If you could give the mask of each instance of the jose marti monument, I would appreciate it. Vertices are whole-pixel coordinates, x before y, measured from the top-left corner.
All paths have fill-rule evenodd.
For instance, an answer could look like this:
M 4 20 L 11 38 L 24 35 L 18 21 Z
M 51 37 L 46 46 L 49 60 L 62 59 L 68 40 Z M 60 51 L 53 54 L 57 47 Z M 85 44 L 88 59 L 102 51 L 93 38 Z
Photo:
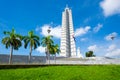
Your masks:
M 74 34 L 73 20 L 72 17 L 72 11 L 70 8 L 69 9 L 67 5 L 66 7 L 62 13 L 62 21 L 61 36 L 61 42 L 60 47 L 61 53 L 60 51 L 60 56 L 69 57 L 77 57 L 76 48 Z

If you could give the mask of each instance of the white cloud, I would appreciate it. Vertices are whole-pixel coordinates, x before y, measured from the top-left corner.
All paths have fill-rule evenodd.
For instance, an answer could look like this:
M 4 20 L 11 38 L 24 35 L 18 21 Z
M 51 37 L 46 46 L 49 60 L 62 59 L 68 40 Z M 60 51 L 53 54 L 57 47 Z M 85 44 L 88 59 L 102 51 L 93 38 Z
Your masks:
M 111 44 L 108 48 L 105 55 L 107 57 L 116 57 L 120 56 L 120 50 L 119 46 L 116 46 L 120 43 L 116 44 L 118 43 L 114 44 Z
M 110 57 L 120 56 L 120 49 L 115 49 L 113 50 L 108 52 L 105 56 Z
M 41 27 L 37 26 L 36 31 L 40 31 L 40 35 L 41 34 L 45 36 L 49 35 L 48 34 L 47 29 L 48 31 L 49 26 L 51 31 L 50 34 L 51 35 L 57 38 L 61 38 L 61 26 L 59 25 L 55 27 L 53 27 L 53 26 L 49 24 L 46 24 L 42 26 Z M 81 27 L 75 30 L 75 36 L 78 37 L 76 36 L 81 36 L 87 33 L 91 28 L 90 26 L 87 26 L 84 28 Z
M 87 41 L 89 39 L 87 38 L 81 38 L 80 41 Z
M 87 33 L 91 28 L 90 26 L 86 26 L 85 28 L 79 27 L 81 28 L 76 29 L 75 34 L 76 38 L 78 36 L 81 36 Z
M 57 38 L 60 38 L 61 36 L 61 26 L 59 25 L 54 28 L 51 28 L 51 35 L 52 35 Z
M 45 53 L 45 47 L 40 46 L 35 50 L 41 53 Z
M 97 45 L 91 45 L 93 46 L 89 46 L 88 49 L 90 51 L 97 51 Z
M 114 33 L 111 33 L 104 38 L 109 41 L 109 40 L 113 40 L 110 38 L 115 37 L 118 35 L 116 32 L 112 32 Z
M 120 14 L 120 0 L 102 0 L 104 1 L 100 2 L 100 6 L 103 10 L 104 16 L 108 17 L 109 16 L 116 14 Z
M 45 24 L 45 25 L 43 25 L 41 28 L 39 27 L 36 28 L 36 31 L 40 31 L 40 34 L 44 35 L 44 36 L 47 36 L 48 35 L 48 32 L 47 31 L 50 26 L 50 30 L 51 30 L 50 35 L 54 36 L 54 37 L 59 38 L 61 37 L 61 26 L 59 25 L 55 27 L 52 26 L 53 25 Z M 41 30 L 41 31 L 40 30 Z
M 115 49 L 117 47 L 115 46 L 117 45 L 113 44 L 109 46 L 107 50 L 107 51 L 111 51 Z
M 95 27 L 94 27 L 93 31 L 96 32 L 97 32 L 104 26 L 101 24 L 99 24 Z

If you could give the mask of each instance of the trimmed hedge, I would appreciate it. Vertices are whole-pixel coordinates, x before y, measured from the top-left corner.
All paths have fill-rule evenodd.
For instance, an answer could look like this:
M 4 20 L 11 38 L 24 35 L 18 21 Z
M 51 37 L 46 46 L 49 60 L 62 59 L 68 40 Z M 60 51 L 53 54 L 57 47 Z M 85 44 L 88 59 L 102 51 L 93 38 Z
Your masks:
M 31 68 L 40 67 L 53 66 L 99 66 L 97 65 L 102 66 L 109 65 L 111 64 L 2 64 L 1 66 L 0 64 L 0 69 L 11 69 L 24 68 Z

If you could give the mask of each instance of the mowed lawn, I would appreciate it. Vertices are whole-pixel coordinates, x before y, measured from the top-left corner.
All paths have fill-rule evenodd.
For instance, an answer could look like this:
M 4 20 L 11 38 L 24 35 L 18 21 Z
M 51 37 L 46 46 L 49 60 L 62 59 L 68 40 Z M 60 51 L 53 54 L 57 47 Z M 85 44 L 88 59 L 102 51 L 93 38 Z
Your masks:
M 12 69 L 0 69 L 0 80 L 120 80 L 120 65 L 98 65 L 80 66 L 76 65 L 78 66 L 48 66 L 44 67 L 32 68 Z

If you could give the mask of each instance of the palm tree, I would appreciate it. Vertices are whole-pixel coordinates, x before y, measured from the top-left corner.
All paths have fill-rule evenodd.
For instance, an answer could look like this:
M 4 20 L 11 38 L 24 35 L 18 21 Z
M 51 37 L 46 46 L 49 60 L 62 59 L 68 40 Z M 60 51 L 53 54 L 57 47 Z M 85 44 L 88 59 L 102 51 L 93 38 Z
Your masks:
M 13 48 L 14 50 L 18 50 L 18 48 L 22 46 L 22 41 L 21 43 L 22 37 L 22 36 L 18 34 L 16 34 L 14 29 L 13 28 L 11 32 L 7 31 L 4 31 L 4 34 L 7 36 L 2 39 L 2 43 L 5 45 L 8 50 L 9 46 L 11 48 L 10 51 L 9 64 L 13 63 L 12 62 Z
M 58 53 L 59 55 L 60 50 L 58 44 L 54 45 L 53 44 L 50 48 L 50 54 L 55 55 L 54 59 L 56 64 L 56 53 Z
M 33 31 L 29 31 L 28 34 L 28 36 L 24 36 L 23 38 L 24 44 L 24 48 L 27 48 L 28 44 L 30 47 L 30 51 L 28 60 L 30 64 L 31 61 L 31 58 L 32 50 L 37 48 L 40 44 L 39 40 L 40 40 L 39 36 L 35 35 Z
M 46 47 L 46 59 L 49 60 L 49 65 L 50 63 L 50 48 L 53 43 L 54 43 L 52 39 L 50 38 L 54 37 L 50 35 L 42 38 L 42 42 L 41 43 L 43 47 Z

